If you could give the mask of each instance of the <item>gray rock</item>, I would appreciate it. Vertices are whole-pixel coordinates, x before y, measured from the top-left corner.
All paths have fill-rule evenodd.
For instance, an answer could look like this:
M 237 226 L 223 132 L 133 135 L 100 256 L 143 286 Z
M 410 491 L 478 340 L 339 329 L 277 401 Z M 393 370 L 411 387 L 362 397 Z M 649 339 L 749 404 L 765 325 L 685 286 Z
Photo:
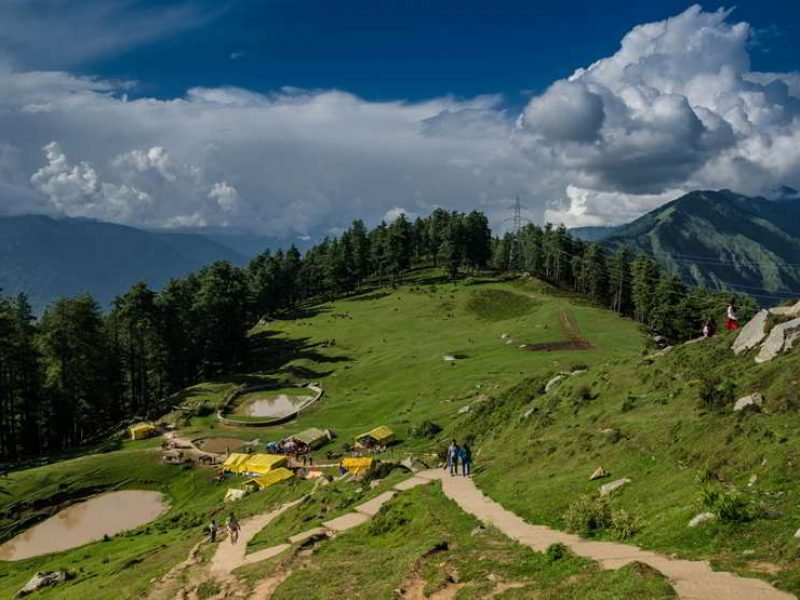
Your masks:
M 605 484 L 600 487 L 600 495 L 605 496 L 610 494 L 621 487 L 631 482 L 632 480 L 626 477 L 626 478 L 619 479 L 609 483 Z
M 735 354 L 738 355 L 757 346 L 763 341 L 767 334 L 765 330 L 767 319 L 770 313 L 766 310 L 761 310 L 744 326 L 734 342 L 732 348 Z
M 762 406 L 764 399 L 762 394 L 758 393 L 755 393 L 741 398 L 736 401 L 733 408 L 734 411 L 738 412 L 750 407 L 754 407 L 759 408 Z
M 784 316 L 795 317 L 800 316 L 800 301 L 791 306 L 785 307 L 774 307 L 769 309 L 769 313 L 780 316 Z
M 800 331 L 800 318 L 797 318 L 775 326 L 761 346 L 759 353 L 755 359 L 755 363 L 762 363 L 770 361 L 787 348 L 787 336 L 792 346 L 797 340 L 798 329 Z
M 798 529 L 795 533 L 793 538 L 800 539 L 800 529 Z
M 698 514 L 689 521 L 688 527 L 692 528 L 696 527 L 702 523 L 713 520 L 717 518 L 715 514 L 710 512 L 703 512 Z
M 482 534 L 486 532 L 486 528 L 481 525 L 476 526 L 471 532 L 470 536 L 474 536 Z
M 28 582 L 25 586 L 16 593 L 16 597 L 23 597 L 46 587 L 53 586 L 66 581 L 69 579 L 69 574 L 63 570 L 51 571 L 37 572 Z
M 522 418 L 525 419 L 529 418 L 535 411 L 535 408 L 530 408 L 523 413 Z
M 560 374 L 561 375 L 557 375 L 547 382 L 545 389 L 545 393 L 549 392 L 554 386 L 564 379 L 565 376 Z
M 464 414 L 470 412 L 471 409 L 470 405 L 465 405 L 467 406 L 464 406 L 458 410 L 458 414 Z

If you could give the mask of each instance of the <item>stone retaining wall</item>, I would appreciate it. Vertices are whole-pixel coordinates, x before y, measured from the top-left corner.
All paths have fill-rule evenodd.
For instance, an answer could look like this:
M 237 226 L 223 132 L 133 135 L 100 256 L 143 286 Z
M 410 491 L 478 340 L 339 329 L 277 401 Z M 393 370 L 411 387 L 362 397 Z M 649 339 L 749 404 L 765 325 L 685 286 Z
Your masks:
M 297 417 L 299 413 L 320 399 L 325 392 L 317 383 L 290 383 L 288 384 L 266 384 L 242 387 L 230 393 L 225 399 L 221 407 L 216 414 L 218 420 L 226 425 L 252 427 L 262 427 L 283 424 Z M 277 389 L 282 388 L 307 388 L 315 393 L 314 397 L 301 405 L 292 413 L 281 417 L 256 420 L 241 420 L 225 416 L 233 403 L 242 395 L 253 392 Z

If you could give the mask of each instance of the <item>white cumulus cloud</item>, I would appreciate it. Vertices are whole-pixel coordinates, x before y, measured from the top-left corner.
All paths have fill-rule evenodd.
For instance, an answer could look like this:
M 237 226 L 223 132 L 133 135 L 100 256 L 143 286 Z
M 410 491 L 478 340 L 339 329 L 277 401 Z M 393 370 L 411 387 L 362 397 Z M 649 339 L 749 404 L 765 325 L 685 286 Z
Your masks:
M 339 230 L 356 217 L 373 224 L 400 214 L 426 214 L 438 206 L 451 210 L 484 209 L 500 230 L 506 225 L 513 197 L 522 194 L 527 218 L 540 222 L 549 219 L 574 225 L 616 223 L 628 220 L 687 190 L 724 187 L 755 195 L 783 184 L 800 188 L 800 73 L 753 72 L 750 65 L 751 29 L 726 10 L 707 12 L 695 5 L 674 17 L 634 27 L 622 40 L 618 51 L 552 84 L 539 96 L 531 98 L 521 115 L 510 112 L 501 96 L 490 94 L 464 99 L 447 96 L 420 101 L 369 101 L 343 91 L 284 88 L 266 93 L 233 87 L 195 88 L 176 98 L 129 97 L 137 84 L 79 76 L 63 71 L 37 71 L 0 62 L 0 210 L 19 213 L 20 207 L 152 227 L 189 227 L 226 225 L 271 235 L 317 235 Z

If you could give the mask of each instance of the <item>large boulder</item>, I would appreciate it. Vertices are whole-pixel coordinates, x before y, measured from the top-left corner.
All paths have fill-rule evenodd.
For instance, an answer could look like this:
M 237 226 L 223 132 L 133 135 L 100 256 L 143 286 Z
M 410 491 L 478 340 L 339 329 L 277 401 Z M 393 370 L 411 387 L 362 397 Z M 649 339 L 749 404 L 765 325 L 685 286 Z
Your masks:
M 755 363 L 762 363 L 770 361 L 783 351 L 791 348 L 800 338 L 800 318 L 796 318 L 789 321 L 776 325 L 770 332 L 768 337 L 763 343 L 759 352 L 755 359 Z
M 767 334 L 766 330 L 766 325 L 769 314 L 768 310 L 761 310 L 744 326 L 734 342 L 732 348 L 735 354 L 738 355 L 757 346 L 763 341 Z
M 763 395 L 759 393 L 755 393 L 738 399 L 735 403 L 733 409 L 736 412 L 744 410 L 748 408 L 759 408 L 762 406 L 764 399 Z
M 68 580 L 71 576 L 64 570 L 59 570 L 55 571 L 36 572 L 25 586 L 16 593 L 16 597 L 24 597 L 46 587 L 53 586 Z
M 616 480 L 607 484 L 602 485 L 600 488 L 600 495 L 605 496 L 610 494 L 625 485 L 633 481 L 628 477 Z
M 800 301 L 791 306 L 774 307 L 769 309 L 769 313 L 774 315 L 792 317 L 796 317 L 800 316 Z

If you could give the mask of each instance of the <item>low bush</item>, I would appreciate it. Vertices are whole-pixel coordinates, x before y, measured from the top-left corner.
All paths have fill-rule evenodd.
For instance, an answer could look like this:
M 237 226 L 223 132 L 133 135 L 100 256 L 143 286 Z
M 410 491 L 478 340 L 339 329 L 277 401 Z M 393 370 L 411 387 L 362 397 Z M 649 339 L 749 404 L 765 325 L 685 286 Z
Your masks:
M 711 482 L 707 482 L 702 485 L 701 492 L 701 501 L 704 508 L 716 514 L 721 521 L 732 522 L 743 522 L 751 520 L 757 516 L 757 508 L 742 493 L 736 490 L 726 490 L 719 485 Z
M 735 400 L 735 384 L 729 380 L 722 380 L 718 377 L 706 377 L 701 381 L 699 393 L 699 401 L 702 408 L 713 410 L 717 410 L 728 406 Z

